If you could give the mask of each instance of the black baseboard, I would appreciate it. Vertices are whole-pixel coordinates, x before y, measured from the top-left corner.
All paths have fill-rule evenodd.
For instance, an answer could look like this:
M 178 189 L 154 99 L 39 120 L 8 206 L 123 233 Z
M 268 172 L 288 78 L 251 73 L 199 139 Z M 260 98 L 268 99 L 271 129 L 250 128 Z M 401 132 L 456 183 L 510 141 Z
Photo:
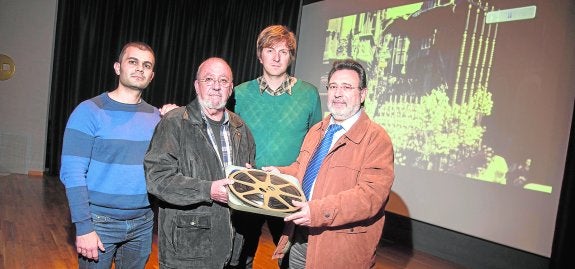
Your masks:
M 488 269 L 492 268 L 511 269 L 543 269 L 549 268 L 550 264 L 549 258 L 488 241 L 415 220 L 399 215 L 388 212 L 386 214 L 386 222 L 382 239 L 384 242 L 396 244 L 408 247 L 458 264 L 468 268 Z

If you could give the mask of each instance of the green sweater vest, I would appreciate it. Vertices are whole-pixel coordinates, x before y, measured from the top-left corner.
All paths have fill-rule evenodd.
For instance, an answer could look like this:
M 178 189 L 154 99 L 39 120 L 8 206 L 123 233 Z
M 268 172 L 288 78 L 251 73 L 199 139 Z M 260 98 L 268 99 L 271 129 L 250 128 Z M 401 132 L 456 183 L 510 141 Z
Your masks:
M 265 166 L 284 166 L 289 165 L 295 161 L 299 153 L 304 137 L 311 126 L 320 121 L 322 117 L 320 97 L 316 87 L 309 83 L 299 80 L 293 86 L 291 95 L 286 93 L 278 96 L 272 96 L 265 92 L 261 94 L 257 80 L 252 80 L 241 84 L 234 89 L 236 102 L 234 111 L 246 122 L 254 137 L 256 145 L 256 169 Z

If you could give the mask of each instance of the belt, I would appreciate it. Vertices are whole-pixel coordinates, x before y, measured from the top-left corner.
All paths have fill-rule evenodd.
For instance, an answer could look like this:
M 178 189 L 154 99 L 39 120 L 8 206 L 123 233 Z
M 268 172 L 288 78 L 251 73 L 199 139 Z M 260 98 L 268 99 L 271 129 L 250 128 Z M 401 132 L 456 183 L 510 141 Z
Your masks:
M 304 226 L 297 226 L 295 227 L 294 236 L 294 242 L 301 243 L 307 243 L 309 234 L 309 228 Z

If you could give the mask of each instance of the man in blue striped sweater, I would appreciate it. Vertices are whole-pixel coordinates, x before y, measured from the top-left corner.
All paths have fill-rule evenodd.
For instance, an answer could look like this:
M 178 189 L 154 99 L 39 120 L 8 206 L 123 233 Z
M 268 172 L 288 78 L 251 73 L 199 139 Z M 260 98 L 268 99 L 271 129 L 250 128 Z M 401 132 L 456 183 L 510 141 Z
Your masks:
M 110 268 L 114 260 L 116 268 L 144 268 L 151 251 L 153 223 L 153 214 L 147 194 L 143 165 L 143 160 L 155 127 L 160 119 L 160 111 L 140 98 L 142 93 L 154 77 L 155 54 L 147 44 L 139 42 L 131 42 L 124 46 L 114 67 L 115 72 L 120 78 L 116 89 L 85 101 L 78 105 L 70 116 L 65 131 L 62 153 L 60 177 L 65 186 L 71 214 L 71 218 L 76 228 L 76 249 L 79 254 L 79 268 Z

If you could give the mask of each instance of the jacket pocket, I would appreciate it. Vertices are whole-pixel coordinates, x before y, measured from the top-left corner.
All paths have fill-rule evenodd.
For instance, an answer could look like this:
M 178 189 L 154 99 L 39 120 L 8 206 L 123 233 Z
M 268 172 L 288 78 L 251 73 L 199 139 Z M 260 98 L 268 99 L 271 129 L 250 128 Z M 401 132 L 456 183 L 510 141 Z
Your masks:
M 197 214 L 188 214 L 176 216 L 175 222 L 174 242 L 175 250 L 181 258 L 202 258 L 209 257 L 211 254 L 212 241 L 211 234 L 211 219 L 209 214 Z

